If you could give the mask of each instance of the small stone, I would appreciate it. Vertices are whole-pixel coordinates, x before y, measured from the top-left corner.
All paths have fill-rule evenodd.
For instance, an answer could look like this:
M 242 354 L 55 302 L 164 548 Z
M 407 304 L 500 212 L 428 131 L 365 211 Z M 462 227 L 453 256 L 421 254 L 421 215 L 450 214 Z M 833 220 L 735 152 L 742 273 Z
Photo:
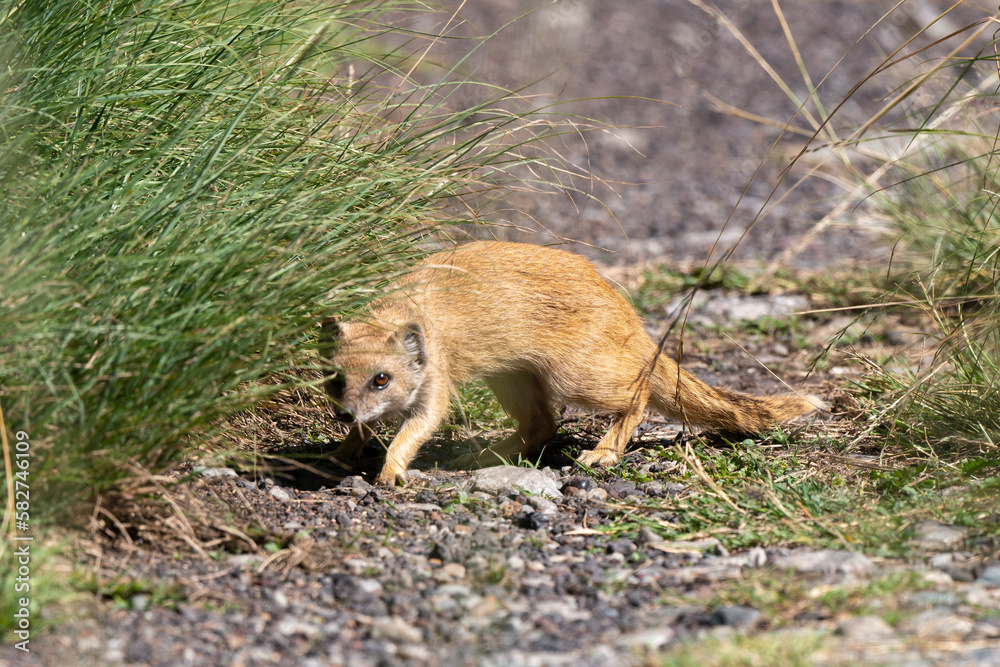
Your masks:
M 956 555 L 951 552 L 947 553 L 941 553 L 931 556 L 928 561 L 930 566 L 938 569 L 952 565 L 956 559 Z
M 992 566 L 985 569 L 975 581 L 978 584 L 988 586 L 1000 587 L 1000 566 Z
M 604 489 L 599 487 L 593 489 L 587 493 L 587 499 L 599 502 L 604 502 L 608 496 L 608 492 Z
M 746 630 L 751 628 L 759 622 L 762 617 L 762 613 L 755 608 L 742 606 L 731 606 L 718 608 L 712 615 L 712 620 L 714 624 L 733 627 L 740 630 Z
M 966 604 L 980 607 L 997 609 L 1000 599 L 1000 592 L 996 587 L 977 584 L 972 584 L 966 588 L 964 598 Z
M 649 528 L 644 526 L 639 529 L 636 543 L 641 546 L 642 545 L 656 544 L 664 542 L 664 538 L 658 535 Z
M 563 485 L 561 491 L 566 494 L 568 489 L 576 489 L 580 491 L 589 491 L 594 488 L 596 485 L 593 479 L 585 476 L 574 476 L 567 480 Z
M 256 567 L 260 565 L 264 562 L 264 558 L 262 556 L 255 554 L 234 554 L 226 559 L 227 563 L 232 566 L 239 569 L 250 568 Z
M 211 468 L 199 466 L 193 469 L 193 472 L 207 479 L 226 477 L 239 477 L 235 470 L 225 467 L 217 467 Z
M 391 616 L 373 619 L 371 626 L 370 636 L 374 640 L 380 640 L 403 644 L 418 644 L 423 642 L 423 633 L 417 628 L 413 627 L 397 616 Z
M 913 593 L 908 597 L 908 601 L 911 606 L 919 607 L 934 606 L 950 606 L 957 603 L 957 597 L 955 593 L 951 591 L 921 591 Z
M 309 623 L 297 618 L 289 617 L 283 617 L 276 625 L 276 630 L 278 634 L 286 636 L 299 635 L 306 637 L 314 637 L 320 632 L 320 628 L 316 625 Z
M 644 493 L 651 496 L 658 497 L 665 495 L 664 484 L 662 481 L 654 480 L 653 481 L 645 482 L 638 485 L 638 489 Z
M 442 509 L 440 505 L 433 503 L 427 503 L 414 502 L 410 503 L 400 503 L 396 509 L 419 512 L 438 512 Z
M 1000 622 L 993 620 L 981 620 L 975 622 L 972 633 L 979 637 L 989 639 L 995 639 L 1000 638 Z
M 635 495 L 637 491 L 637 487 L 634 483 L 627 480 L 616 479 L 599 486 L 608 493 L 607 494 L 616 499 L 623 499 L 630 495 Z
M 397 654 L 400 658 L 420 664 L 425 664 L 430 662 L 433 655 L 429 648 L 423 645 L 413 644 L 404 644 L 399 646 Z
M 914 526 L 914 536 L 909 540 L 909 544 L 912 548 L 933 551 L 948 551 L 953 549 L 964 541 L 968 533 L 967 529 L 956 526 L 935 521 L 921 521 Z
M 938 570 L 931 570 L 921 573 L 921 579 L 928 584 L 939 585 L 947 585 L 955 582 L 950 575 L 945 572 Z
M 379 595 L 383 592 L 384 588 L 382 584 L 379 580 L 367 578 L 359 578 L 356 582 L 356 589 L 359 593 L 376 596 Z
M 269 491 L 269 495 L 274 498 L 281 501 L 286 502 L 290 500 L 291 496 L 289 492 L 285 489 L 278 486 L 273 486 Z
M 775 566 L 782 570 L 792 570 L 804 573 L 827 574 L 839 573 L 848 574 L 865 574 L 875 570 L 875 564 L 863 554 L 848 551 L 830 550 L 800 550 L 775 560 Z
M 529 530 L 536 530 L 548 526 L 550 521 L 548 516 L 539 512 L 535 512 L 532 507 L 532 511 L 523 510 L 514 517 L 514 522 L 518 527 Z
M 936 607 L 921 613 L 909 620 L 909 624 L 915 634 L 923 638 L 960 641 L 973 630 L 974 622 L 970 619 L 957 615 L 946 607 Z
M 728 555 L 728 552 L 720 554 L 720 550 L 725 551 L 720 541 L 716 538 L 708 538 L 701 540 L 680 540 L 671 542 L 669 546 L 679 549 L 688 549 L 703 552 L 715 552 L 721 555 Z
M 422 489 L 415 494 L 415 501 L 418 503 L 429 503 L 438 504 L 438 498 L 435 492 L 429 489 Z
M 672 482 L 663 482 L 663 490 L 664 494 L 669 495 L 678 495 L 683 492 L 687 487 L 683 484 Z
M 445 564 L 435 572 L 434 576 L 435 580 L 444 583 L 455 582 L 465 578 L 466 574 L 466 568 L 460 563 L 450 562 Z
M 636 548 L 635 544 L 627 539 L 620 539 L 611 542 L 606 546 L 607 553 L 612 554 L 618 553 L 624 556 L 628 556 L 635 552 Z
M 351 496 L 360 497 L 365 495 L 375 487 L 367 482 L 360 476 L 350 476 L 345 478 L 338 484 L 337 488 L 342 493 L 346 493 Z
M 527 505 L 531 506 L 537 512 L 548 515 L 554 514 L 558 513 L 558 507 L 555 502 L 544 496 L 531 496 L 527 498 Z
M 525 562 L 523 558 L 517 555 L 511 555 L 507 560 L 507 568 L 511 570 L 518 571 L 525 569 Z
M 957 565 L 946 566 L 941 569 L 942 573 L 947 574 L 953 581 L 969 583 L 975 581 L 976 577 L 973 571 L 970 567 L 965 567 Z
M 479 470 L 473 473 L 470 490 L 474 492 L 484 492 L 496 494 L 519 489 L 535 495 L 542 495 L 554 499 L 558 499 L 563 497 L 558 485 L 549 474 L 539 470 L 512 466 L 497 466 Z
M 615 643 L 619 646 L 631 649 L 643 649 L 652 651 L 660 649 L 668 644 L 674 639 L 675 633 L 670 627 L 660 627 L 636 631 L 625 634 L 619 637 Z
M 879 616 L 855 616 L 844 621 L 838 626 L 836 632 L 848 639 L 856 641 L 872 642 L 892 638 L 897 634 L 894 628 Z

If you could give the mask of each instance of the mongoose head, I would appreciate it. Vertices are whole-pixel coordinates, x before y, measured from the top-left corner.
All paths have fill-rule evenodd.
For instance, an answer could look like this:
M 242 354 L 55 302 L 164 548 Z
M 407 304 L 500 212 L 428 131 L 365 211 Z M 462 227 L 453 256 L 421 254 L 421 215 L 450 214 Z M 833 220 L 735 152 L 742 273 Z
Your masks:
M 404 414 L 415 404 L 426 373 L 428 357 L 424 328 L 418 323 L 412 322 L 402 327 L 396 327 L 376 322 L 340 322 L 333 318 L 322 321 L 320 341 L 320 353 L 331 374 L 325 385 L 326 391 L 334 403 L 336 418 L 346 422 L 374 423 L 379 420 Z

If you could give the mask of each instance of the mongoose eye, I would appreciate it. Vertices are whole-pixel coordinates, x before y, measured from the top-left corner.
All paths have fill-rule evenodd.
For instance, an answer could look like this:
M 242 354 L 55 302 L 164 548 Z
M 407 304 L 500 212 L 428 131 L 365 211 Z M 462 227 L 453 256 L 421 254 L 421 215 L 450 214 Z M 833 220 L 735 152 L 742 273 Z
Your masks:
M 376 389 L 383 389 L 389 385 L 391 378 L 388 374 L 384 373 L 377 373 L 372 380 L 372 387 Z

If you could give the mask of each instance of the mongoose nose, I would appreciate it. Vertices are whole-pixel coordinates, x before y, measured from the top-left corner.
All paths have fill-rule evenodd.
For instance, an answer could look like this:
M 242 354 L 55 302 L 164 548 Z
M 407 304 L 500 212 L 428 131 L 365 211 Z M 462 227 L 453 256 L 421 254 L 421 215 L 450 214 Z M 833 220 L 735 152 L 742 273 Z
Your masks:
M 335 408 L 334 414 L 337 419 L 342 422 L 354 422 L 355 418 L 352 412 L 342 407 L 339 406 Z

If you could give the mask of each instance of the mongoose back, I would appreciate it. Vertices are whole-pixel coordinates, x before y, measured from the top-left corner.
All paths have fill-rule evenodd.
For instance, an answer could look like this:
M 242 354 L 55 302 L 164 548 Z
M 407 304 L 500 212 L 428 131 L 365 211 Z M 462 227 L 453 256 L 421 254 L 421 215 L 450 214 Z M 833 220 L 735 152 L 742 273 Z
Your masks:
M 409 463 L 448 415 L 451 395 L 464 382 L 482 378 L 517 425 L 514 434 L 478 453 L 461 457 L 455 466 L 493 465 L 539 448 L 556 430 L 554 407 L 569 404 L 614 415 L 614 424 L 593 450 L 582 452 L 580 463 L 607 467 L 619 461 L 647 406 L 670 418 L 730 432 L 758 433 L 775 423 L 807 414 L 821 405 L 815 398 L 791 396 L 753 397 L 713 387 L 680 369 L 647 334 L 638 314 L 622 294 L 608 285 L 586 259 L 565 251 L 526 244 L 495 242 L 475 242 L 429 256 L 394 286 L 393 293 L 374 303 L 363 318 L 343 323 L 331 318 L 323 321 L 320 350 L 333 373 L 325 388 L 335 403 L 337 417 L 354 425 L 334 456 L 343 460 L 355 456 L 371 434 L 370 425 L 383 418 L 402 417 L 403 423 L 387 450 L 385 463 L 376 481 L 390 485 L 405 478 Z

